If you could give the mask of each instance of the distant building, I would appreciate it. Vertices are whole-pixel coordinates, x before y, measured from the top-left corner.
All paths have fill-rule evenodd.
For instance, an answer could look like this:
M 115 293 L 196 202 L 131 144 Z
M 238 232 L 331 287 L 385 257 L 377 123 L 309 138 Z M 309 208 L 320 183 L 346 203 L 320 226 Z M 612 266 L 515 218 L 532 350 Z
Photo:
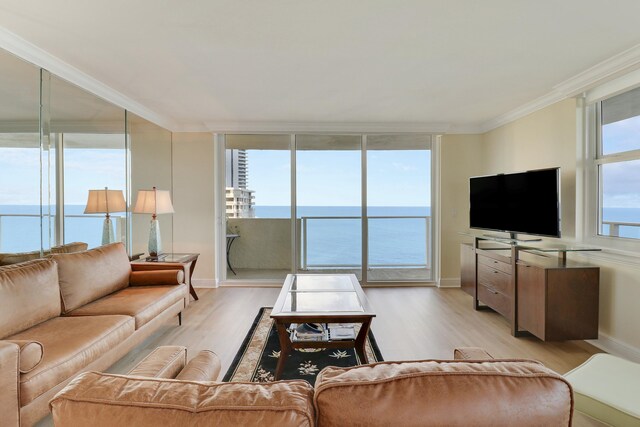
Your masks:
M 248 162 L 246 150 L 236 149 L 226 150 L 226 197 L 225 201 L 226 207 L 226 216 L 229 218 L 250 218 L 255 217 L 254 191 L 247 189 L 248 177 Z

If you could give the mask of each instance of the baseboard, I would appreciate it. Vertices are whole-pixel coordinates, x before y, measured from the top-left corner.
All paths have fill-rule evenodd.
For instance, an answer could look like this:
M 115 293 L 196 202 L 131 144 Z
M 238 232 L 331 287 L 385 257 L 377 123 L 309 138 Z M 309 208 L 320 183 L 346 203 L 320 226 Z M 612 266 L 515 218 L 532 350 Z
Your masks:
M 640 363 L 640 349 L 624 343 L 600 331 L 598 340 L 587 340 L 587 342 L 611 354 L 633 361 Z
M 438 284 L 438 287 L 443 288 L 447 288 L 460 287 L 460 278 L 441 278 Z
M 193 285 L 194 288 L 217 288 L 218 284 L 216 283 L 215 279 L 192 279 L 191 281 Z

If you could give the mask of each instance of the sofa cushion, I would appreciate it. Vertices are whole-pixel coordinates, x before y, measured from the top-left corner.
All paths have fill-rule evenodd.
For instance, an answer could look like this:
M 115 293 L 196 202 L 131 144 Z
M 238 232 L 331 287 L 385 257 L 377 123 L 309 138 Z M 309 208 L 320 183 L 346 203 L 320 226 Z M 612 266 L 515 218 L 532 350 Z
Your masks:
M 83 252 L 62 254 L 53 254 L 51 258 L 58 263 L 58 272 L 64 313 L 68 312 L 128 286 L 131 269 L 127 253 L 122 243 L 114 243 Z
M 250 426 L 309 427 L 314 425 L 313 389 L 306 381 L 300 380 L 265 383 L 233 383 L 191 382 L 163 379 L 146 379 L 93 372 L 88 372 L 78 376 L 61 391 L 50 403 L 54 424 L 59 425 L 89 425 L 93 427 L 114 426 L 158 426 L 162 425 L 185 426 Z
M 572 391 L 570 385 L 560 376 L 537 362 L 493 360 L 479 362 L 453 361 L 386 362 L 349 368 L 327 367 L 320 372 L 315 383 L 315 401 L 318 426 L 342 426 L 347 422 L 351 425 L 383 426 L 392 425 L 412 426 L 435 425 L 460 426 L 476 425 L 481 426 L 539 426 L 543 425 L 570 426 L 572 410 Z
M 9 338 L 11 340 L 33 340 L 42 343 L 44 351 L 41 363 L 29 372 L 20 376 L 20 402 L 23 407 L 48 390 L 77 373 L 81 369 L 121 343 L 125 339 L 134 333 L 134 319 L 128 316 L 95 316 L 93 317 L 57 317 L 42 323 Z
M 121 315 L 127 315 L 135 318 L 136 329 L 138 329 L 154 318 L 163 311 L 179 301 L 186 298 L 188 294 L 188 288 L 186 284 L 171 286 L 154 286 L 128 287 L 70 312 L 65 315 L 70 316 Z
M 15 334 L 46 320 L 59 316 L 61 311 L 60 298 L 60 289 L 58 283 L 58 275 L 56 264 L 50 260 L 37 260 L 0 268 L 0 338 Z
M 72 253 L 84 251 L 88 250 L 88 244 L 83 242 L 72 242 L 61 245 L 51 247 L 51 253 Z

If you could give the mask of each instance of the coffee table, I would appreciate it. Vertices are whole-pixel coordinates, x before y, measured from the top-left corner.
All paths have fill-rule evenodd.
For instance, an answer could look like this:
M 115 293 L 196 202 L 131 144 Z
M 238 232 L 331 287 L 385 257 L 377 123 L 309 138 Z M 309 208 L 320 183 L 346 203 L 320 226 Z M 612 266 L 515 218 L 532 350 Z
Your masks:
M 356 278 L 353 274 L 338 275 L 334 274 L 291 274 L 286 277 L 284 284 L 270 316 L 274 319 L 278 334 L 281 350 L 275 374 L 275 380 L 280 379 L 286 361 L 292 349 L 303 348 L 333 348 L 337 349 L 354 348 L 362 364 L 368 363 L 365 347 L 366 339 L 372 319 L 375 315 L 366 296 Z M 293 323 L 360 323 L 361 327 L 355 339 L 341 340 L 309 341 L 300 341 L 292 342 L 288 328 Z

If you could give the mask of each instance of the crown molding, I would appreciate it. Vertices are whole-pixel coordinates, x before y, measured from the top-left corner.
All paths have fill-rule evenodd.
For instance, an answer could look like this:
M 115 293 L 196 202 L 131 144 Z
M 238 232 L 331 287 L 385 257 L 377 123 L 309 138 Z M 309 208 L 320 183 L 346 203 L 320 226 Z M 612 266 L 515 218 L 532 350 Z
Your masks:
M 476 124 L 452 124 L 446 134 L 479 134 L 483 133 L 483 126 Z
M 488 121 L 481 126 L 482 132 L 486 132 L 514 121 L 525 116 L 562 100 L 576 96 L 598 85 L 614 79 L 640 68 L 640 43 L 593 66 L 586 70 L 574 76 L 555 85 L 550 92 L 509 112 Z
M 392 122 L 248 122 L 241 122 L 206 122 L 205 125 L 209 131 L 216 133 L 235 133 L 239 132 L 256 133 L 275 133 L 280 132 L 289 133 L 293 132 L 334 133 L 338 132 L 347 133 L 419 133 L 440 134 L 448 132 L 450 125 L 443 123 Z
M 618 77 L 623 74 L 634 70 L 640 68 L 640 43 L 597 64 L 581 73 L 558 84 L 553 87 L 554 91 L 559 92 L 567 97 L 573 97 L 600 84 Z
M 180 126 L 171 118 L 161 115 L 92 77 L 80 70 L 0 26 L 0 47 L 22 59 L 31 63 L 38 67 L 43 68 L 55 75 L 62 78 L 99 97 L 131 112 L 145 119 L 155 123 L 172 131 Z

